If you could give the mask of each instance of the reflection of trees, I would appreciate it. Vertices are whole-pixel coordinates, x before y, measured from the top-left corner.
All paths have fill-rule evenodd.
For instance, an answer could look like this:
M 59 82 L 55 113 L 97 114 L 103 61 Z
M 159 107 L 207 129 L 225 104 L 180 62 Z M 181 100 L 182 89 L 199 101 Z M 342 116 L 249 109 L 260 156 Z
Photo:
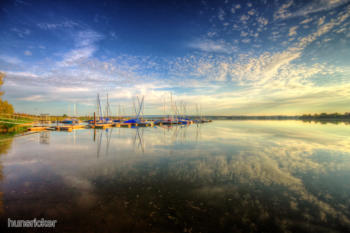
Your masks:
M 312 123 L 312 122 L 322 124 L 326 124 L 330 123 L 331 124 L 343 124 L 348 125 L 350 124 L 350 120 L 348 119 L 320 119 L 314 118 L 316 119 L 311 118 L 309 119 L 302 119 L 303 122 Z
M 8 137 L 10 138 L 0 139 L 0 156 L 7 153 L 11 147 L 13 141 L 13 137 Z M 0 214 L 1 216 L 4 212 L 3 199 L 3 194 L 4 193 L 0 192 Z M 3 180 L 3 167 L 1 163 L 0 164 L 0 182 L 4 181 Z
M 13 141 L 13 137 L 10 137 L 2 139 L 0 137 L 0 155 L 2 154 L 6 154 L 11 147 Z
M 306 114 L 302 115 L 299 119 L 303 120 L 305 122 L 312 122 L 324 124 L 330 123 L 335 124 L 343 123 L 346 124 L 350 124 L 350 113 L 338 114 L 340 113 L 333 113 L 329 114 L 325 113 L 322 113 L 318 114 L 310 115 L 312 114 Z

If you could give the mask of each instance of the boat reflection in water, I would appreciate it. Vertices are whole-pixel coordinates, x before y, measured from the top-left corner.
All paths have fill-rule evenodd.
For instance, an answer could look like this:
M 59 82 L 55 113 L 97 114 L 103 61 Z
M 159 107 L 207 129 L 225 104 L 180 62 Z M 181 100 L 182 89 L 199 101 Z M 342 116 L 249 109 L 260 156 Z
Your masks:
M 75 134 L 67 132 L 49 132 L 50 144 L 37 143 L 38 134 L 15 138 L 12 147 L 1 155 L 3 177 L 1 186 L 4 204 L 3 223 L 8 218 L 26 219 L 41 218 L 58 220 L 57 230 L 67 232 L 77 231 L 150 232 L 343 232 L 350 230 L 350 128 L 344 125 L 330 125 L 312 124 L 295 121 L 218 121 L 210 124 L 144 128 L 118 128 L 77 130 Z

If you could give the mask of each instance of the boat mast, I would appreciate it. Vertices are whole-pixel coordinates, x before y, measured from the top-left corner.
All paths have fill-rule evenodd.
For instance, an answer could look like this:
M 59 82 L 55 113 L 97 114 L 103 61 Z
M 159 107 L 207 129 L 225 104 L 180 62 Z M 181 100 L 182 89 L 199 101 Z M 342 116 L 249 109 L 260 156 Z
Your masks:
M 144 99 L 144 95 L 143 97 L 140 104 L 139 109 L 137 116 L 136 120 L 137 119 L 138 120 L 142 109 L 143 107 Z
M 165 97 L 164 95 L 163 104 L 163 116 L 165 119 Z
M 97 103 L 99 115 L 99 117 L 101 121 L 103 120 L 103 116 L 101 104 L 99 94 L 97 94 Z
M 108 93 L 107 92 L 107 96 L 106 111 L 106 118 L 109 118 L 110 113 L 110 109 L 108 108 L 110 108 L 109 103 Z
M 76 113 L 76 103 L 74 103 L 74 116 L 75 118 L 77 114 Z
M 171 119 L 173 119 L 173 103 L 172 98 L 172 94 L 170 91 L 170 100 L 171 110 L 172 116 L 171 114 Z

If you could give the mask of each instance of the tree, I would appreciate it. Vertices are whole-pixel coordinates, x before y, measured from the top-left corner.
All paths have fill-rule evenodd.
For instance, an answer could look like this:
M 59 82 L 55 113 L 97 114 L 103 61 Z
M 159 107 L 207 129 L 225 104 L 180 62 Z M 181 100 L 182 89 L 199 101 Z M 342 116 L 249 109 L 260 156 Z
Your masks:
M 6 101 L 4 101 L 0 98 L 0 113 L 12 114 L 14 113 L 14 109 L 13 106 Z M 5 76 L 5 74 L 1 72 L 0 73 L 0 88 L 3 83 L 3 79 Z M 3 95 L 3 92 L 0 92 L 0 97 Z

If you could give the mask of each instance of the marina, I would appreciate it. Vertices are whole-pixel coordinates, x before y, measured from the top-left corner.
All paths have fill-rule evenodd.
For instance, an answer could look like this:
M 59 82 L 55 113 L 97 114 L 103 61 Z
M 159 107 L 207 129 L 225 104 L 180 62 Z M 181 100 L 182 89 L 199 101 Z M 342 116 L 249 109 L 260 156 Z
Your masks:
M 20 0 L 3 0 L 0 6 L 0 232 L 127 233 L 350 233 L 350 0 L 262 0 L 252 1 L 238 0 L 150 1 L 90 0 L 50 1 Z
M 136 95 L 136 105 L 134 100 L 133 103 L 133 110 L 135 114 L 134 116 L 111 116 L 111 106 L 107 93 L 106 98 L 105 112 L 101 103 L 100 94 L 97 94 L 97 111 L 93 113 L 93 117 L 83 120 L 82 120 L 77 117 L 76 104 L 74 104 L 74 117 L 66 118 L 60 121 L 53 121 L 48 114 L 41 115 L 39 121 L 33 123 L 32 127 L 28 128 L 28 131 L 43 131 L 47 130 L 66 131 L 71 132 L 77 129 L 91 128 L 96 129 L 104 129 L 114 127 L 123 127 L 127 128 L 140 127 L 150 127 L 166 125 L 170 126 L 175 125 L 185 125 L 207 123 L 213 122 L 212 120 L 208 120 L 202 117 L 202 114 L 197 110 L 197 116 L 194 116 L 192 120 L 186 114 L 185 106 L 183 107 L 182 112 L 177 107 L 176 102 L 173 102 L 172 93 L 170 100 L 169 115 L 165 116 L 161 116 L 157 118 L 147 117 L 147 121 L 144 116 L 144 97 L 140 98 Z M 165 101 L 164 103 L 164 115 L 165 113 Z

